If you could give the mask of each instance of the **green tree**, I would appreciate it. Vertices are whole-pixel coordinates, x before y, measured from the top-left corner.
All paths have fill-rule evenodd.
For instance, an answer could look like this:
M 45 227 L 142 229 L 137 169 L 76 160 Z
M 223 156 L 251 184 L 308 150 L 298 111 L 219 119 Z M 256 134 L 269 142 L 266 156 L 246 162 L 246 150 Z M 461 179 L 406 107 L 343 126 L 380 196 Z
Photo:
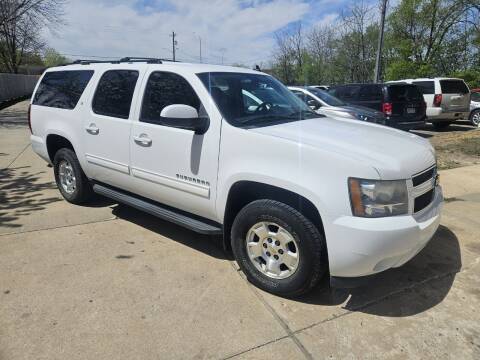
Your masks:
M 43 57 L 43 61 L 44 65 L 48 67 L 52 67 L 69 63 L 71 61 L 70 60 L 56 51 L 55 49 L 51 48 L 47 48 L 44 52 Z

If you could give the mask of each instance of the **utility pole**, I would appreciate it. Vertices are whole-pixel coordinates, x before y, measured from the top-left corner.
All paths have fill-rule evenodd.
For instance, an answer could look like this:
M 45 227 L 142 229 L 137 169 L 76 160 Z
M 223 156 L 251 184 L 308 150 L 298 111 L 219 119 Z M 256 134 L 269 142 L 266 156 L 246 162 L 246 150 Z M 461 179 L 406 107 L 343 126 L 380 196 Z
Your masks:
M 223 66 L 224 62 L 224 55 L 226 50 L 225 48 L 221 48 L 220 50 L 221 54 L 221 63 Z
M 382 0 L 381 15 L 380 26 L 380 30 L 379 34 L 377 51 L 375 71 L 374 80 L 377 84 L 380 81 L 381 71 L 382 47 L 383 48 L 384 29 L 385 19 L 387 4 L 388 0 Z
M 199 37 L 199 60 L 201 64 L 202 62 L 202 40 L 200 36 Z
M 173 31 L 172 32 L 171 36 L 172 38 L 172 51 L 173 61 L 177 60 L 176 59 L 176 50 L 177 40 L 176 42 L 175 38 L 177 34 Z

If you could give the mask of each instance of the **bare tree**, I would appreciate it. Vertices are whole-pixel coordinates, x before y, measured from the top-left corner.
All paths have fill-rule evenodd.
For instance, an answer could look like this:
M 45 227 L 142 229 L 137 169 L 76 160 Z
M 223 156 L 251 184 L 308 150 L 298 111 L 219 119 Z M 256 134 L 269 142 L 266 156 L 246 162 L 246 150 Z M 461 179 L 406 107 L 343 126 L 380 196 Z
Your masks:
M 41 29 L 46 26 L 54 28 L 61 23 L 61 18 L 63 14 L 63 6 L 66 0 L 2 0 L 0 3 L 0 59 L 5 69 L 10 72 L 17 73 L 22 61 L 27 53 L 38 53 L 43 48 L 44 44 L 40 36 Z

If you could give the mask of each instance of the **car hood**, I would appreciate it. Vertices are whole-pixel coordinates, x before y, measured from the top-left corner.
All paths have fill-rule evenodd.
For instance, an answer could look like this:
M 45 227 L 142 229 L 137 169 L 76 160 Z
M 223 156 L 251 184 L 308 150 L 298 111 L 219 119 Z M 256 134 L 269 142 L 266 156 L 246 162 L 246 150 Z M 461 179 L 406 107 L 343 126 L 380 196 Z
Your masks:
M 414 134 L 371 123 L 355 120 L 324 117 L 298 121 L 251 129 L 249 130 L 259 133 L 310 146 L 319 150 L 343 155 L 352 158 L 376 169 L 382 179 L 395 179 L 408 178 L 436 163 L 435 152 L 429 141 Z M 304 151 L 308 151 L 308 147 L 304 147 Z

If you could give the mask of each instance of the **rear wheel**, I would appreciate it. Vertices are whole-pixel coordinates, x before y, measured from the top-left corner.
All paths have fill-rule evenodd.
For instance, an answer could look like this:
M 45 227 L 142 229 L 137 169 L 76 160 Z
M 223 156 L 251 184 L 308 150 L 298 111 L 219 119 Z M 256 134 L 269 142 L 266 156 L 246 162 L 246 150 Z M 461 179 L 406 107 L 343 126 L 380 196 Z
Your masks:
M 470 121 L 472 125 L 477 127 L 480 126 L 480 109 L 473 110 L 470 116 Z
M 434 122 L 433 125 L 435 130 L 443 130 L 447 128 L 451 123 L 452 122 Z
M 251 283 L 264 290 L 281 296 L 292 297 L 306 293 L 316 286 L 328 269 L 325 242 L 324 238 L 313 223 L 294 208 L 280 202 L 271 200 L 257 200 L 244 207 L 236 217 L 232 227 L 231 239 L 233 252 L 238 264 Z
M 80 204 L 86 202 L 92 197 L 93 191 L 90 183 L 82 170 L 75 152 L 67 148 L 62 148 L 55 153 L 53 164 L 56 183 L 63 197 L 69 202 L 76 204 Z

